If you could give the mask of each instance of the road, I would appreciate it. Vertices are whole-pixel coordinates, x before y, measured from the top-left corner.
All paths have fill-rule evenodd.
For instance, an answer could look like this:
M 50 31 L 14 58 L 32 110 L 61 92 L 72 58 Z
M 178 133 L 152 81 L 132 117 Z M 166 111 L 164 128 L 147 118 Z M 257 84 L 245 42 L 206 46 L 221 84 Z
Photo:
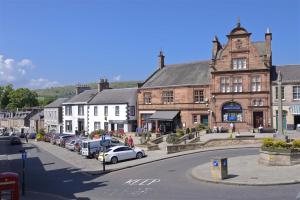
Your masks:
M 212 157 L 219 156 L 232 157 L 237 156 L 258 154 L 258 149 L 253 148 L 234 150 L 225 150 L 205 152 L 165 160 L 123 170 L 114 172 L 100 176 L 90 175 L 82 173 L 69 164 L 47 152 L 36 148 L 30 144 L 22 145 L 27 149 L 29 156 L 26 163 L 27 190 L 58 195 L 70 199 L 79 199 L 83 200 L 94 199 L 103 199 L 107 200 L 114 199 L 138 199 L 160 200 L 172 199 L 177 200 L 187 199 L 222 200 L 226 199 L 235 200 L 245 199 L 254 200 L 263 199 L 282 200 L 295 199 L 300 191 L 300 185 L 262 186 L 258 187 L 250 186 L 236 186 L 204 183 L 196 180 L 191 177 L 189 173 L 192 168 L 200 164 L 207 162 Z M 8 154 L 11 161 L 9 167 L 10 171 L 21 172 L 21 160 L 18 151 L 22 147 L 18 146 L 11 146 L 2 142 L 0 149 L 0 155 L 4 150 Z M 0 171 L 5 170 L 2 167 Z

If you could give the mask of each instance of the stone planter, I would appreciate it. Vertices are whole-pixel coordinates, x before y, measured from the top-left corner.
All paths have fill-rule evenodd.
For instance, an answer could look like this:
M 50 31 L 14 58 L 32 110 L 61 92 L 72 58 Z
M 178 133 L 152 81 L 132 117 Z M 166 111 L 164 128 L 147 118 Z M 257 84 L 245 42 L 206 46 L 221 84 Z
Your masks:
M 263 147 L 265 148 L 261 148 L 258 162 L 261 164 L 271 166 L 289 166 L 293 165 L 300 164 L 300 151 L 297 149 L 289 149 L 271 148 L 267 148 Z

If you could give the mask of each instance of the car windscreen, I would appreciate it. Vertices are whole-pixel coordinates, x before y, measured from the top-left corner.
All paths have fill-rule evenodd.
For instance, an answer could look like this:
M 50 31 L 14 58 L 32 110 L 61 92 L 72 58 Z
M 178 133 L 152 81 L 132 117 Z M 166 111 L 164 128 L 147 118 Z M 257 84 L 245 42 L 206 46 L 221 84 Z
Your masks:
M 83 144 L 83 148 L 88 148 L 88 144 L 90 144 L 85 142 Z

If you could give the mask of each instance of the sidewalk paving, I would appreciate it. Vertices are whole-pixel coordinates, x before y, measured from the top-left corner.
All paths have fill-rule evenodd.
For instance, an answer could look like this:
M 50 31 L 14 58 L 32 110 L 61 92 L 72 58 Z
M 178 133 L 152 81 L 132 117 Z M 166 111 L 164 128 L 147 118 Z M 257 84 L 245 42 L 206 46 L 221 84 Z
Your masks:
M 247 156 L 243 156 L 228 158 L 228 172 L 229 178 L 222 180 L 213 179 L 210 173 L 210 169 L 211 163 L 206 163 L 198 166 L 192 169 L 191 173 L 192 177 L 201 181 L 214 183 L 218 183 L 234 185 L 262 186 L 273 185 L 293 184 L 300 183 L 300 165 L 288 166 L 267 166 L 258 164 L 259 155 L 251 155 Z

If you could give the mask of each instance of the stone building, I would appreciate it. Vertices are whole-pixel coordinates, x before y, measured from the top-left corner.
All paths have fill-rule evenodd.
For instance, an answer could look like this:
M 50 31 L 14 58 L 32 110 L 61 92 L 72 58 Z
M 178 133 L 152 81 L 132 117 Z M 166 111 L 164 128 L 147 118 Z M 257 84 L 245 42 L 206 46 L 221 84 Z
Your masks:
M 45 132 L 54 131 L 58 133 L 62 133 L 63 131 L 62 109 L 62 103 L 63 103 L 69 99 L 67 98 L 59 98 L 44 107 L 44 123 L 45 131 L 47 131 Z
M 159 128 L 163 132 L 173 132 L 176 128 L 189 127 L 194 127 L 201 123 L 208 124 L 208 111 L 209 109 L 208 98 L 210 94 L 209 87 L 209 61 L 195 62 L 171 65 L 164 65 L 164 56 L 162 52 L 160 52 L 158 69 L 143 83 L 139 86 L 137 102 L 138 106 L 138 126 L 146 129 L 150 131 L 155 131 Z
M 272 94 L 273 114 L 272 118 L 273 120 L 273 127 L 276 128 L 278 127 L 278 100 L 279 100 L 278 96 L 277 77 L 278 71 L 280 71 L 282 75 L 282 95 L 283 119 L 283 129 L 290 130 L 296 129 L 297 124 L 300 124 L 300 65 L 284 65 L 280 66 L 276 66 L 274 69 L 272 87 Z
M 40 129 L 44 129 L 44 112 L 43 110 L 34 115 L 30 118 L 30 125 L 29 130 L 32 132 L 38 133 Z
M 265 127 L 272 125 L 271 116 L 272 116 L 271 103 L 271 83 L 272 55 L 271 46 L 272 34 L 267 30 L 264 41 L 253 42 L 251 39 L 251 34 L 238 22 L 236 26 L 227 36 L 228 42 L 223 46 L 216 36 L 213 41 L 212 60 L 170 65 L 165 65 L 164 60 L 164 55 L 160 52 L 158 69 L 143 83 L 139 85 L 138 94 L 138 126 L 154 131 L 160 128 L 165 132 L 169 132 L 173 131 L 177 128 L 192 128 L 200 124 L 208 124 L 211 128 L 215 126 L 229 127 L 229 123 L 234 123 L 238 130 L 255 128 L 261 125 Z
M 213 127 L 216 126 L 228 127 L 228 123 L 234 123 L 237 129 L 245 129 L 256 128 L 260 126 L 271 126 L 271 79 L 270 74 L 272 67 L 272 56 L 271 45 L 272 35 L 268 30 L 265 36 L 265 41 L 255 42 L 251 41 L 251 33 L 241 26 L 239 21 L 236 26 L 227 36 L 228 40 L 226 45 L 221 45 L 216 36 L 213 43 L 211 70 L 211 85 L 210 83 L 211 93 L 210 104 L 211 110 L 210 114 Z

